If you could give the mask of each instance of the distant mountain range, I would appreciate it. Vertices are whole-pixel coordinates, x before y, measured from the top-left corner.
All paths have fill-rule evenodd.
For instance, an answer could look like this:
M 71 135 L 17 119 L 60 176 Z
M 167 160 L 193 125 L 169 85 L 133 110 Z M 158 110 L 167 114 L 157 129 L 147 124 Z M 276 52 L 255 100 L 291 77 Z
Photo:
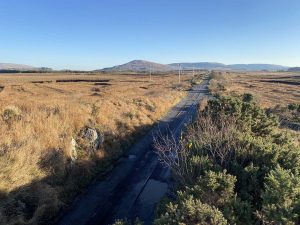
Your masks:
M 32 66 L 20 64 L 4 63 L 0 63 L 0 70 L 34 70 L 37 68 Z
M 288 69 L 288 71 L 293 72 L 300 72 L 300 67 L 292 67 Z
M 181 65 L 183 69 L 187 70 L 194 69 L 199 69 L 218 70 L 231 70 L 250 71 L 260 71 L 265 70 L 272 71 L 283 70 L 287 70 L 289 67 L 279 65 L 271 64 L 230 64 L 228 65 L 220 63 L 210 62 L 201 62 L 197 63 L 179 63 L 171 64 L 169 65 L 180 67 L 180 65 Z
M 183 63 L 161 64 L 157 63 L 143 60 L 134 60 L 124 64 L 102 69 L 98 71 L 140 71 L 138 72 L 145 71 L 168 71 L 177 70 L 181 68 L 183 70 L 202 69 L 209 70 L 227 70 L 250 71 L 260 71 L 264 70 L 269 71 L 288 70 L 289 67 L 279 65 L 271 64 L 232 64 L 228 65 L 220 63 L 212 62 L 205 62 L 187 63 Z
M 36 67 L 28 65 L 19 64 L 7 63 L 0 63 L 0 70 L 11 71 L 42 71 L 47 71 L 52 70 L 51 68 L 43 67 Z
M 183 70 L 194 70 L 192 69 L 201 70 L 223 70 L 246 71 L 264 71 L 262 70 L 271 71 L 276 71 L 280 70 L 287 71 L 298 71 L 299 67 L 291 68 L 284 66 L 272 64 L 230 64 L 228 65 L 220 63 L 214 62 L 207 62 L 185 63 L 181 63 L 163 64 L 142 60 L 134 60 L 124 64 L 106 68 L 101 69 L 96 71 L 116 72 L 118 71 L 122 72 L 127 71 L 146 72 L 150 71 L 156 72 L 160 71 L 163 72 L 182 69 Z M 20 64 L 4 63 L 0 63 L 0 72 L 11 71 L 47 71 L 52 71 L 52 68 L 42 67 L 37 67 L 26 65 Z

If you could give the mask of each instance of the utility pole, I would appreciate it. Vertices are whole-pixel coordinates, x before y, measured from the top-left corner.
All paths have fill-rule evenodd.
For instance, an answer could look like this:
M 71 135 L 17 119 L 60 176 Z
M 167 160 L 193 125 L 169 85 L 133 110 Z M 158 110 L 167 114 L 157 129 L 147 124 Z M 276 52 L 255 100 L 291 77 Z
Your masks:
M 150 83 L 152 80 L 152 69 L 150 64 L 150 74 L 149 72 Z
M 179 68 L 178 79 L 179 79 L 179 83 L 181 83 L 181 64 Z

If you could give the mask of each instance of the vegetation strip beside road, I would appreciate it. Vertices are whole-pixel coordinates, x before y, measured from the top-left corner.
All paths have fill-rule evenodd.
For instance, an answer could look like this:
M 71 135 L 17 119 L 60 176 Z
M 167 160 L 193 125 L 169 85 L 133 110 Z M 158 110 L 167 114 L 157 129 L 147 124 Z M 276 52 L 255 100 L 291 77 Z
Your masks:
M 157 150 L 162 162 L 171 167 L 178 186 L 176 197 L 165 199 L 160 207 L 154 224 L 159 225 L 168 224 L 172 225 L 183 224 L 208 224 L 212 225 L 233 224 L 300 224 L 300 179 L 299 175 L 300 167 L 300 149 L 295 139 L 291 138 L 288 133 L 279 129 L 278 118 L 262 109 L 253 101 L 252 95 L 245 94 L 238 97 L 218 96 L 213 100 L 209 100 L 207 106 L 199 115 L 198 119 L 189 126 L 179 144 L 171 143 L 163 139 Z M 169 155 L 170 151 L 179 157 L 175 160 Z M 119 224 L 126 224 L 126 222 L 119 222 Z

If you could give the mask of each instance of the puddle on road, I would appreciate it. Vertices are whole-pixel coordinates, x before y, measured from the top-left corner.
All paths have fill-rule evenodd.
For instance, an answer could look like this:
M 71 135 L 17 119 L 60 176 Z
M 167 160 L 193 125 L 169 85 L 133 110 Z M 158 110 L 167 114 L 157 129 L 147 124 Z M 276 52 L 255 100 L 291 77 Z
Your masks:
M 142 221 L 143 221 L 145 225 L 151 225 L 153 221 L 154 217 L 155 206 L 166 193 L 167 193 L 168 189 L 168 184 L 163 182 L 158 181 L 151 178 L 148 182 L 139 199 L 135 213 L 135 218 L 137 217 Z
M 147 205 L 153 205 L 159 202 L 159 201 L 167 191 L 168 187 L 168 184 L 166 183 L 151 179 L 150 179 L 147 184 L 147 185 L 141 195 L 139 200 L 140 200 L 141 203 Z

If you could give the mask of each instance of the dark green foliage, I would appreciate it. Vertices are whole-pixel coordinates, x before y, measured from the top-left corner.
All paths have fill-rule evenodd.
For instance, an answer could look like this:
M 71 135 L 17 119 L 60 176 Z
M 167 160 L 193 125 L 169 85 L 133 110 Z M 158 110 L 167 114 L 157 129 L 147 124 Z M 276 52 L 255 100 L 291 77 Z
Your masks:
M 295 104 L 290 104 L 288 105 L 288 109 L 292 111 L 300 108 L 300 104 L 297 104 L 293 103 Z
M 194 196 L 211 205 L 218 207 L 223 207 L 230 202 L 234 195 L 234 188 L 236 180 L 236 177 L 226 173 L 226 171 L 221 172 L 207 171 L 204 176 L 199 177 L 198 182 L 191 188 L 187 188 L 186 193 Z
M 211 115 L 214 118 L 219 118 L 223 116 L 235 117 L 237 121 L 241 131 L 248 132 L 252 135 L 259 136 L 266 136 L 272 134 L 273 129 L 278 126 L 278 118 L 271 113 L 267 114 L 264 110 L 260 108 L 252 101 L 243 101 L 239 98 L 233 97 L 223 97 L 223 96 L 216 100 L 209 100 L 208 105 L 203 113 L 207 115 Z M 248 98 L 245 100 L 249 100 Z
M 252 221 L 251 218 L 252 214 L 251 205 L 247 202 L 243 201 L 235 195 L 234 189 L 236 181 L 236 177 L 229 174 L 226 171 L 220 172 L 207 171 L 204 175 L 199 178 L 195 185 L 191 187 L 186 187 L 184 191 L 178 193 L 179 199 L 186 198 L 192 196 L 211 206 L 213 206 L 219 209 L 223 212 L 224 217 L 228 220 L 229 224 L 236 223 L 247 224 L 246 222 Z
M 172 202 L 166 205 L 165 213 L 160 215 L 158 219 L 155 220 L 154 224 L 157 225 L 226 225 L 227 221 L 222 214 L 216 207 L 203 203 L 198 199 L 197 199 L 192 196 L 181 196 L 176 202 L 172 203 Z
M 184 224 L 181 218 L 196 218 L 186 208 L 188 203 L 189 207 L 198 207 L 198 213 L 206 215 L 203 210 L 203 203 L 209 212 L 219 210 L 221 216 L 230 224 L 253 224 L 257 223 L 270 224 L 300 224 L 300 149 L 294 142 L 289 134 L 280 130 L 277 117 L 257 106 L 253 100 L 252 95 L 245 94 L 240 97 L 220 97 L 209 101 L 207 106 L 200 116 L 186 131 L 182 141 L 178 159 L 179 168 L 187 168 L 181 171 L 177 168 L 174 172 L 175 178 L 179 170 L 183 178 L 179 186 L 181 190 L 177 193 L 178 199 L 167 205 L 164 213 L 159 215 L 157 221 L 162 222 L 156 224 Z M 176 217 L 176 212 L 181 217 Z M 172 223 L 168 221 L 177 221 Z M 197 221 L 200 224 L 205 224 Z
M 248 93 L 244 93 L 246 94 L 243 94 L 242 98 L 244 102 L 252 102 L 253 100 L 253 95 Z
M 143 223 L 138 219 L 136 219 L 134 223 L 131 223 L 126 220 L 116 220 L 113 225 L 143 225 Z
M 222 210 L 223 213 L 225 218 L 228 220 L 229 224 L 249 225 L 254 223 L 253 216 L 253 209 L 250 203 L 246 201 L 242 201 L 240 198 L 235 196 Z
M 281 224 L 295 224 L 300 222 L 299 218 L 300 214 L 300 177 L 298 172 L 294 174 L 290 170 L 286 170 L 278 166 L 268 174 L 266 178 L 265 185 L 265 190 L 262 194 L 262 199 L 263 199 L 261 212 L 259 214 L 264 222 L 270 223 Z
M 206 171 L 213 168 L 213 163 L 211 159 L 206 155 L 194 155 L 187 159 L 188 160 L 187 162 L 189 166 L 190 170 L 186 171 L 189 173 L 184 175 L 186 175 L 186 178 L 191 178 L 191 180 L 189 182 L 193 183 L 195 178 L 196 178 L 205 173 L 205 171 Z

